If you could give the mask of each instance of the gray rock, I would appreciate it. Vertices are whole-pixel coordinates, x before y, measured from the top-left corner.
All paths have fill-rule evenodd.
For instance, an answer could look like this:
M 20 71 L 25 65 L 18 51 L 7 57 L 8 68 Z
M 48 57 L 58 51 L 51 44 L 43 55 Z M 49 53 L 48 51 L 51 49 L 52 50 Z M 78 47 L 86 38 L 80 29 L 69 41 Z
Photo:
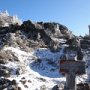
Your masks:
M 10 69 L 4 66 L 0 66 L 0 76 L 9 77 L 10 75 Z
M 5 90 L 3 89 L 8 90 L 21 90 L 21 88 L 17 86 L 17 84 L 15 80 L 13 80 L 11 81 L 5 78 L 1 78 L 0 81 L 0 90 Z
M 59 90 L 59 89 L 58 85 L 56 85 L 51 89 L 54 90 Z

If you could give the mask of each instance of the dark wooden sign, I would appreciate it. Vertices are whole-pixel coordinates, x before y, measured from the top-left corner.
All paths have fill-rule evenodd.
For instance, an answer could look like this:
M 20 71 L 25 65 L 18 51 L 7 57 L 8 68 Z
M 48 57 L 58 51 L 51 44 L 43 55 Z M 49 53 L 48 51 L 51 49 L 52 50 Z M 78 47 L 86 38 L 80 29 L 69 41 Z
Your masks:
M 64 90 L 76 90 L 76 81 L 75 83 L 76 79 L 75 81 L 76 75 L 80 75 L 85 74 L 85 62 L 72 60 L 61 60 L 60 63 L 60 72 L 65 73 L 66 79 L 66 84 Z
M 85 74 L 85 62 L 72 60 L 61 60 L 60 63 L 60 72 L 65 73 L 74 72 L 76 74 L 80 75 Z

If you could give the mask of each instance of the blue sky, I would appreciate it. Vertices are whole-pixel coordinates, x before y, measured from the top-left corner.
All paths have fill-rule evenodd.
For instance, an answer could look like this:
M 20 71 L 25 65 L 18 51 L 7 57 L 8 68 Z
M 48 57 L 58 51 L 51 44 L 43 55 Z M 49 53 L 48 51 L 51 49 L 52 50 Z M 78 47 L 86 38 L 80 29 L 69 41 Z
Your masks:
M 27 20 L 30 19 L 32 21 L 37 22 L 37 21 L 56 22 L 66 25 L 75 35 L 83 35 L 88 34 L 88 26 L 90 23 L 90 0 L 0 0 L 0 10 L 2 11 L 7 10 L 11 15 L 15 15 L 17 14 L 19 18 L 23 20 Z

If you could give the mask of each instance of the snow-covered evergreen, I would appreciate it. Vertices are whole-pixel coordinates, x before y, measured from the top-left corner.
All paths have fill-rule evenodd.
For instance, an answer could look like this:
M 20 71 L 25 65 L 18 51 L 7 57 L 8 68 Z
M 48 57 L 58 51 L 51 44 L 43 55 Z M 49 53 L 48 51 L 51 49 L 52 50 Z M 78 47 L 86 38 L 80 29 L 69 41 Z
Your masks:
M 21 19 L 20 21 L 19 18 L 16 16 L 10 16 L 8 12 L 7 11 L 7 10 L 3 12 L 0 12 L 0 26 L 2 27 L 9 26 L 11 24 L 17 24 L 21 25 L 22 23 Z

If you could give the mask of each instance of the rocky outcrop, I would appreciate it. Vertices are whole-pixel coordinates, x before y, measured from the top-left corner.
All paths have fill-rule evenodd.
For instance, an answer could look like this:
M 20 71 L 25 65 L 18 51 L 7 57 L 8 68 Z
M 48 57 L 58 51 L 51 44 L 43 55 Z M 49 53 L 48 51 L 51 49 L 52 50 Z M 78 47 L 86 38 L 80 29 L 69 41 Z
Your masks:
M 68 39 L 73 37 L 73 34 L 72 33 L 68 33 L 70 32 L 67 27 L 58 23 L 52 22 L 41 22 L 33 23 L 32 21 L 28 20 L 29 21 L 24 21 L 22 25 L 17 25 L 19 24 L 12 25 L 14 24 L 9 25 L 9 27 L 1 27 L 0 30 L 0 38 L 1 36 L 0 40 L 1 48 L 5 45 L 14 46 L 14 47 L 18 47 L 18 46 L 25 50 L 25 49 L 29 47 L 33 48 L 46 47 L 50 48 L 50 50 L 54 51 L 58 51 L 58 48 L 61 46 L 59 46 L 60 44 L 59 39 L 63 38 L 64 39 Z
M 81 40 L 81 47 L 84 49 L 86 49 L 90 47 L 90 40 L 88 39 L 85 39 Z
M 3 89 L 10 90 L 21 90 L 20 86 L 19 88 L 16 82 L 16 80 L 13 80 L 11 81 L 5 78 L 1 78 L 0 81 L 0 90 L 5 90 Z
M 9 61 L 18 61 L 18 59 L 11 51 L 7 51 L 1 50 L 0 53 L 0 64 L 4 64 L 8 62 Z
M 5 66 L 0 66 L 0 78 L 1 76 L 8 77 L 10 76 L 10 70 L 9 72 L 10 69 Z
M 34 42 L 38 42 L 40 44 L 42 41 L 44 45 L 43 46 L 45 45 L 46 46 L 55 51 L 57 51 L 58 45 L 61 43 L 58 43 L 58 41 L 61 37 L 62 38 L 68 39 L 73 37 L 73 34 L 72 33 L 68 33 L 70 32 L 67 28 L 67 27 L 58 23 L 53 23 L 55 22 L 50 23 L 52 22 L 46 22 L 48 23 L 44 22 L 46 23 L 42 22 L 33 23 L 29 20 L 27 21 L 25 21 L 21 26 L 21 31 L 23 31 L 26 35 L 27 38 L 31 40 L 34 40 Z
M 77 90 L 90 90 L 90 87 L 88 83 L 81 83 L 77 84 Z

